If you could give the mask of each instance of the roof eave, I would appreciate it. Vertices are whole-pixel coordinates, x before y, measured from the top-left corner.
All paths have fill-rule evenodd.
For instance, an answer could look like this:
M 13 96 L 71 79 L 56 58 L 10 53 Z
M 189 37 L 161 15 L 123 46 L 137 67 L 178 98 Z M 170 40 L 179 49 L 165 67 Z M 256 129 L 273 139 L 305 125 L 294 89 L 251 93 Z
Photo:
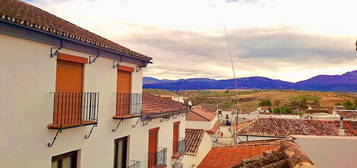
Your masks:
M 29 27 L 24 25 L 19 24 L 15 22 L 8 21 L 6 20 L 0 19 L 0 24 L 1 22 L 15 26 L 28 30 L 37 32 L 48 36 L 56 38 L 62 40 L 70 41 L 71 42 L 89 47 L 96 49 L 101 50 L 114 54 L 118 56 L 118 59 L 123 56 L 126 57 L 137 60 L 142 61 L 145 63 L 145 67 L 148 63 L 153 63 L 151 62 L 152 58 L 151 57 L 147 57 L 150 59 L 146 59 L 130 55 L 122 52 L 116 51 L 115 51 L 101 47 L 90 44 L 73 39 L 58 35 L 48 32 L 38 29 Z M 58 47 L 60 47 L 59 45 Z

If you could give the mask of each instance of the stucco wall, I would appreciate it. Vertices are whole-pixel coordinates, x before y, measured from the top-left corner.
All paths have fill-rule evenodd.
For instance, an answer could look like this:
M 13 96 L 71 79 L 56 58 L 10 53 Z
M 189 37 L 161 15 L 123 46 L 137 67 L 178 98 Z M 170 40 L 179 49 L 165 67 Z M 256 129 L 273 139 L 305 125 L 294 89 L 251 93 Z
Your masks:
M 210 136 L 205 132 L 201 143 L 198 149 L 198 151 L 196 155 L 188 155 L 190 154 L 185 155 L 183 162 L 184 164 L 184 168 L 196 168 L 199 164 L 201 162 L 211 149 L 212 148 L 212 144 Z
M 192 121 L 190 120 L 186 121 L 186 127 L 189 128 L 194 129 L 198 129 L 211 130 L 215 124 L 218 119 L 217 115 L 215 118 L 210 121 Z
M 345 168 L 355 168 L 357 164 L 357 137 L 343 137 L 311 136 L 293 136 L 296 138 L 295 141 L 308 156 L 316 167 L 327 168 L 338 168 L 336 167 Z
M 51 167 L 51 157 L 60 154 L 75 150 L 80 150 L 80 159 L 79 163 L 81 168 L 113 167 L 114 151 L 114 139 L 130 135 L 129 160 L 140 160 L 143 168 L 147 166 L 148 130 L 151 128 L 160 127 L 159 136 L 159 147 L 168 147 L 168 162 L 170 166 L 172 151 L 172 138 L 173 122 L 180 120 L 182 124 L 180 126 L 180 137 L 184 137 L 184 117 L 178 117 L 174 120 L 159 122 L 159 118 L 154 120 L 144 127 L 141 121 L 135 129 L 130 127 L 138 119 L 133 119 L 125 120 L 120 126 L 117 132 L 113 133 L 110 129 L 114 128 L 118 121 L 111 119 L 115 112 L 116 70 L 112 66 L 113 63 L 111 59 L 100 57 L 94 64 L 85 64 L 85 73 L 84 90 L 88 92 L 100 92 L 99 113 L 99 123 L 88 140 L 84 140 L 84 135 L 88 134 L 90 130 L 91 126 L 66 129 L 59 135 L 53 147 L 47 147 L 47 143 L 51 142 L 57 130 L 47 130 L 47 125 L 52 121 L 52 110 L 53 100 L 50 92 L 55 90 L 56 66 L 56 58 L 50 58 L 49 54 L 51 46 L 31 41 L 7 36 L 0 34 L 0 74 L 1 78 L 0 87 L 1 92 L 0 101 L 0 105 L 1 109 L 0 118 L 2 125 L 0 128 L 0 163 L 7 168 L 31 167 L 46 168 Z M 142 93 L 142 71 L 133 73 L 133 93 Z M 88 54 L 62 49 L 61 52 L 78 56 L 89 58 Z M 126 63 L 121 63 L 124 65 L 134 67 L 134 65 Z

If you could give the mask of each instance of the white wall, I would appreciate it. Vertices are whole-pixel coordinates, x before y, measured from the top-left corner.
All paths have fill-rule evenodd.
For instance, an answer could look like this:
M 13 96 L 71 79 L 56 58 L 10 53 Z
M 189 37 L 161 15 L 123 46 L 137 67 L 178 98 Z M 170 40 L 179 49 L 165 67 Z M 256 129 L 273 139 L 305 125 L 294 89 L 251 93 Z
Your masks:
M 183 161 L 184 165 L 184 168 L 196 168 L 199 164 L 201 162 L 211 149 L 212 147 L 212 141 L 209 135 L 205 132 L 204 131 L 204 135 L 202 139 L 201 143 L 199 147 L 196 155 L 186 154 Z
M 51 108 L 53 99 L 49 92 L 55 91 L 56 65 L 56 58 L 50 58 L 49 53 L 52 46 L 8 36 L 0 34 L 0 89 L 1 91 L 0 102 L 1 111 L 0 116 L 0 121 L 2 125 L 0 128 L 0 163 L 7 168 L 31 167 L 42 168 L 47 168 L 51 166 L 51 157 L 60 154 L 75 150 L 80 150 L 80 168 L 113 167 L 114 151 L 114 139 L 130 135 L 130 153 L 129 160 L 140 160 L 143 168 L 147 166 L 148 129 L 160 126 L 159 139 L 159 147 L 168 147 L 168 160 L 170 164 L 172 152 L 172 140 L 173 120 L 167 121 L 160 123 L 158 118 L 154 120 L 144 127 L 141 121 L 135 129 L 130 127 L 137 119 L 125 120 L 120 126 L 117 132 L 113 133 L 110 129 L 114 128 L 118 121 L 112 119 L 115 112 L 115 108 L 116 74 L 117 70 L 112 68 L 112 60 L 107 58 L 99 57 L 95 63 L 85 65 L 85 81 L 84 87 L 86 92 L 100 92 L 99 113 L 99 120 L 98 127 L 94 128 L 92 135 L 88 140 L 84 140 L 84 135 L 88 134 L 90 130 L 91 126 L 65 129 L 58 137 L 53 147 L 47 147 L 47 143 L 52 141 L 56 131 L 47 129 L 47 125 L 52 121 L 52 112 Z M 142 70 L 138 73 L 134 72 L 133 77 L 133 93 L 142 93 Z M 81 53 L 74 51 L 62 49 L 61 52 L 88 58 L 88 54 Z M 184 138 L 184 117 L 177 117 L 175 121 L 181 120 L 181 126 L 180 135 Z M 124 63 L 123 65 L 135 67 L 132 64 Z
M 357 137 L 348 137 L 334 136 L 336 137 L 328 136 L 292 136 L 297 139 L 295 141 L 311 160 L 316 167 L 327 168 L 338 168 L 336 167 L 345 168 L 355 168 L 357 164 Z
M 215 118 L 210 121 L 197 121 L 187 120 L 186 123 L 186 127 L 189 128 L 194 129 L 198 129 L 211 130 L 217 121 L 218 119 L 217 115 Z

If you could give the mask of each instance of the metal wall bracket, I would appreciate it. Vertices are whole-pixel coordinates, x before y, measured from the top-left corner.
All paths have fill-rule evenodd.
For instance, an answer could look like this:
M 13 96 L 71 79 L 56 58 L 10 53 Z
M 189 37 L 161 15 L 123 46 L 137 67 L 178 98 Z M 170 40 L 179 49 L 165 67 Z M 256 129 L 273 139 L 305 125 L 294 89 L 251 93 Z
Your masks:
M 94 128 L 95 126 L 96 128 L 97 124 L 94 124 L 91 129 L 89 133 L 89 134 L 84 136 L 85 139 L 89 139 L 90 135 L 91 135 Z
M 135 123 L 135 124 L 132 125 L 132 128 L 135 128 L 141 119 L 140 116 Z
M 160 122 L 162 122 L 170 120 L 171 116 L 170 115 L 168 116 L 164 116 L 160 118 Z
M 51 147 L 52 147 L 59 133 L 62 133 L 62 129 L 58 129 L 58 130 L 55 136 L 52 141 L 53 142 L 48 143 L 48 145 L 46 146 Z
M 153 120 L 150 118 L 147 119 L 149 120 L 144 120 L 143 122 L 143 126 L 149 125 L 147 124 Z
M 142 70 L 143 66 L 136 66 L 136 67 L 135 71 L 138 72 L 140 72 Z
M 173 118 L 174 119 L 175 119 L 179 116 L 181 116 L 181 114 L 176 114 L 178 115 L 174 115 Z
M 121 62 L 122 62 L 122 58 L 120 58 L 119 61 L 115 60 L 113 62 L 113 69 L 118 67 Z
M 95 62 L 99 56 L 89 56 L 89 64 L 91 64 Z
M 51 48 L 50 53 L 50 58 L 52 58 L 58 55 L 58 54 L 61 49 L 61 47 L 57 48 Z
M 121 118 L 115 128 L 112 129 L 112 132 L 116 132 L 118 128 L 123 120 Z
M 99 57 L 99 50 L 97 50 L 97 52 L 96 56 L 89 56 L 89 64 L 91 64 L 95 62 Z

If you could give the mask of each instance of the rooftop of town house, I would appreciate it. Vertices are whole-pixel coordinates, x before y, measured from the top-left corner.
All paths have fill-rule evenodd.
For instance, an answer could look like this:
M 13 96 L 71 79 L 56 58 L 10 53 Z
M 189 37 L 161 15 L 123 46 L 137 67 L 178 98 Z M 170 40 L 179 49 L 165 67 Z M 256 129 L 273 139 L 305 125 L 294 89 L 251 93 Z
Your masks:
M 283 136 L 281 137 L 292 135 L 309 135 L 332 136 L 337 136 L 339 129 L 339 121 L 325 120 L 312 120 L 294 119 L 272 118 L 255 118 L 257 119 L 250 120 L 239 124 L 238 128 L 239 134 L 248 135 L 272 136 Z M 346 131 L 346 135 L 352 135 L 347 129 Z
M 196 106 L 192 108 L 190 112 L 186 115 L 186 120 L 191 121 L 209 121 L 213 120 L 216 116 L 217 115 L 213 112 L 211 112 L 200 107 Z
M 351 134 L 355 136 L 357 136 L 357 121 L 344 121 L 343 124 L 344 128 Z
M 54 15 L 39 8 L 22 1 L 18 0 L 0 0 L 0 22 L 4 22 L 17 25 L 31 29 L 36 31 L 43 32 L 63 38 L 72 40 L 92 46 L 97 47 L 119 53 L 124 54 L 137 59 L 149 62 L 152 58 L 131 50 L 125 47 L 107 39 L 89 31 L 78 26 Z
M 313 168 L 315 167 L 311 160 L 308 157 L 304 152 L 295 142 L 288 140 L 284 140 L 282 141 L 278 141 L 279 143 L 279 147 L 275 149 L 263 152 L 262 154 L 241 160 L 240 164 L 233 166 L 233 168 L 253 168 L 260 167 L 289 168 L 298 165 L 308 168 Z
M 217 120 L 215 124 L 214 125 L 211 130 L 210 130 L 205 131 L 209 134 L 215 134 L 219 129 L 222 124 L 221 122 Z
M 144 92 L 143 95 L 143 104 L 142 111 L 144 115 L 154 116 L 157 115 L 168 115 L 172 114 L 185 113 L 188 111 L 188 107 L 185 105 L 179 102 L 170 99 L 159 97 L 161 96 L 157 96 Z
M 263 152 L 276 149 L 280 146 L 279 145 L 276 141 L 272 141 L 270 142 L 261 142 L 245 144 L 241 144 L 233 146 L 215 147 L 214 146 L 211 150 L 201 162 L 198 166 L 198 168 L 230 168 L 234 166 L 239 165 L 242 160 L 245 159 L 255 156 L 261 155 Z
M 186 141 L 185 148 L 186 154 L 197 154 L 199 146 L 200 146 L 202 139 L 204 135 L 204 130 L 202 129 L 185 129 L 185 137 Z
M 341 117 L 345 119 L 357 119 L 357 111 L 337 111 L 337 114 Z
M 333 112 L 328 109 L 308 109 L 304 111 L 305 114 L 309 114 L 322 113 L 331 113 Z

